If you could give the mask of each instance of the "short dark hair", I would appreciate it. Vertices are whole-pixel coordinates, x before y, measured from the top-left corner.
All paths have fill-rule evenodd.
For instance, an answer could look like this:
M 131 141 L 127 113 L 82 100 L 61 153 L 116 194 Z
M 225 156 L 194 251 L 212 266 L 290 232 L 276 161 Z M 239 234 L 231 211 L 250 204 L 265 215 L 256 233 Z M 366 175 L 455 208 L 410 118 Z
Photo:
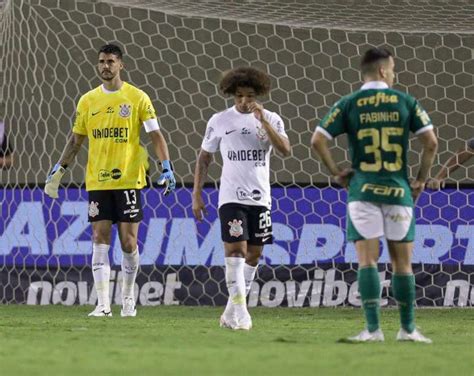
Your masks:
M 393 56 L 391 52 L 384 48 L 379 48 L 375 47 L 370 49 L 365 52 L 361 60 L 361 65 L 360 63 L 362 75 L 374 73 L 377 69 L 381 61 L 386 60 Z
M 109 54 L 113 54 L 117 56 L 121 61 L 123 57 L 123 54 L 122 49 L 118 46 L 114 44 L 106 44 L 101 47 L 98 52 L 98 56 L 101 53 Z
M 224 72 L 219 85 L 220 90 L 225 94 L 234 95 L 239 87 L 248 87 L 252 88 L 257 96 L 269 94 L 271 84 L 270 77 L 266 73 L 251 67 L 238 67 L 231 70 Z

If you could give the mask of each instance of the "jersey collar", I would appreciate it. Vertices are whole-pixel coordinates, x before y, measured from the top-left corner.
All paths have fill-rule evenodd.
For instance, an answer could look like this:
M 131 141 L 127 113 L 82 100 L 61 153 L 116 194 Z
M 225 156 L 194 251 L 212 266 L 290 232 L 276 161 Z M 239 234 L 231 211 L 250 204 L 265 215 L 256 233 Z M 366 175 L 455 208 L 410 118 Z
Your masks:
M 370 81 L 364 84 L 363 85 L 360 90 L 377 89 L 385 89 L 389 88 L 388 84 L 386 82 L 382 81 Z
M 234 113 L 241 115 L 252 115 L 252 113 L 242 113 L 238 111 L 235 105 L 231 107 L 233 108 L 232 109 Z
M 112 91 L 105 88 L 104 84 L 102 84 L 100 85 L 102 92 L 106 94 L 110 94 L 119 92 L 123 88 L 126 83 L 127 82 L 123 82 L 122 86 L 117 90 Z

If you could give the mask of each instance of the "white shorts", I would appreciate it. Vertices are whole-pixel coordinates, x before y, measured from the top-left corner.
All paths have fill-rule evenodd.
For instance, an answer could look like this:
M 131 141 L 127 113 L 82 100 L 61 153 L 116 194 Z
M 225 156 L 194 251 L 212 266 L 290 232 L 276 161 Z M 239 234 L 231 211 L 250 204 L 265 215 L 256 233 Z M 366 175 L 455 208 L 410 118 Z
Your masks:
M 413 208 L 408 206 L 394 205 L 363 201 L 353 201 L 348 204 L 348 227 L 347 225 L 348 240 L 352 241 L 377 238 L 384 236 L 387 240 L 398 241 L 413 241 L 414 235 L 414 227 Z

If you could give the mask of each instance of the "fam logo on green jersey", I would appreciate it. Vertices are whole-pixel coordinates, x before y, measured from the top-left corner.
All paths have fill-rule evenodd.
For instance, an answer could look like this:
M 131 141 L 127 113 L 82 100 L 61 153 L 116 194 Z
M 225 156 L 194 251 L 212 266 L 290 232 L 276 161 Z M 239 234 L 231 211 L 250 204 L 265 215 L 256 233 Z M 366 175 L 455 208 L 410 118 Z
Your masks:
M 386 196 L 403 197 L 405 194 L 405 189 L 401 187 L 397 187 L 380 185 L 376 184 L 367 183 L 362 186 L 361 192 L 365 192 L 370 191 L 375 195 Z

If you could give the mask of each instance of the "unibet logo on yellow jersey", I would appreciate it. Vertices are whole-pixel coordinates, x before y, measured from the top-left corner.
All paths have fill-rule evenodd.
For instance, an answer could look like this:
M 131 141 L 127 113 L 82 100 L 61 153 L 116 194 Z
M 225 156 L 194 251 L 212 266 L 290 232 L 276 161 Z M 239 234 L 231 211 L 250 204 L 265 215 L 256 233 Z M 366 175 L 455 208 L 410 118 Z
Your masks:
M 156 117 L 155 111 L 148 95 L 142 91 L 127 83 L 123 83 L 120 90 L 113 92 L 105 92 L 102 85 L 88 92 L 80 98 L 77 108 L 76 117 L 73 128 L 74 133 L 87 136 L 89 140 L 88 160 L 86 174 L 86 187 L 87 191 L 98 190 L 125 189 L 140 189 L 146 185 L 145 168 L 140 152 L 139 136 L 143 122 Z

